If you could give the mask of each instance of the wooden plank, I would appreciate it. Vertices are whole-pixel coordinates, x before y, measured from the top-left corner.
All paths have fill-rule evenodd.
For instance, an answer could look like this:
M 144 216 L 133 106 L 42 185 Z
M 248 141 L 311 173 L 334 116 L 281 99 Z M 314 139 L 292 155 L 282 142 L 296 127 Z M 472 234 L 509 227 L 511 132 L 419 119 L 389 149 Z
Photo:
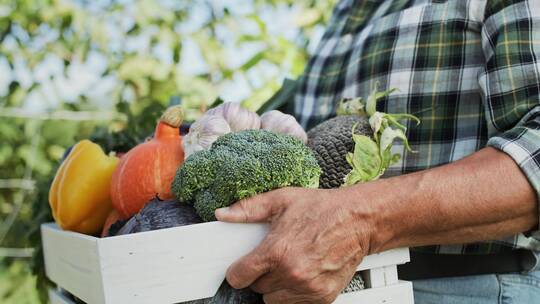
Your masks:
M 103 292 L 98 254 L 97 238 L 76 233 L 60 230 L 55 224 L 43 224 L 41 227 L 46 273 L 49 278 L 64 289 L 75 295 L 88 303 L 104 303 L 104 296 Z
M 389 265 L 391 266 L 386 266 L 370 269 L 364 271 L 364 277 L 365 283 L 367 288 L 374 288 L 392 285 L 398 283 L 397 265 Z
M 365 271 L 364 279 L 365 279 L 366 288 L 374 288 L 386 286 L 385 274 L 385 270 L 384 267 L 380 267 L 371 269 Z
M 361 303 L 374 304 L 414 304 L 413 298 L 412 285 L 408 282 L 401 282 L 397 285 L 387 287 L 377 288 L 375 292 L 368 289 L 356 292 L 341 295 L 335 300 L 333 304 L 357 304 Z M 49 298 L 51 304 L 76 304 L 72 301 L 59 291 L 55 289 L 49 289 Z
M 127 301 L 131 303 L 169 303 L 204 298 L 214 295 L 224 278 L 226 270 L 230 264 L 256 247 L 267 233 L 268 224 L 236 224 L 217 222 L 207 223 L 102 239 L 99 244 L 105 293 L 107 302 Z M 372 265 L 384 265 L 401 263 L 408 258 L 408 249 L 382 253 L 366 259 L 360 268 Z
M 173 303 L 209 297 L 213 296 L 224 279 L 226 270 L 230 264 L 256 247 L 267 232 L 268 225 L 258 224 L 234 224 L 218 222 L 207 223 L 108 238 L 100 240 L 101 263 L 107 303 Z
M 358 271 L 363 270 L 376 268 L 389 265 L 397 265 L 404 264 L 410 261 L 410 257 L 408 248 L 399 248 L 386 251 L 381 253 L 370 255 L 365 257 L 362 262 L 357 268 Z
M 56 289 L 49 288 L 48 292 L 50 304 L 75 304 L 74 302 L 67 297 L 60 291 Z
M 47 275 L 60 286 L 88 303 L 162 303 L 166 304 L 203 298 L 213 296 L 224 278 L 225 272 L 230 264 L 256 247 L 268 232 L 268 224 L 236 224 L 217 222 L 206 223 L 101 239 L 77 233 L 63 231 L 54 224 L 44 224 L 42 229 Z M 365 258 L 357 269 L 362 270 L 404 263 L 409 260 L 408 249 L 395 249 Z
M 390 266 L 386 266 L 384 267 L 385 273 L 385 285 L 392 285 L 398 283 L 398 276 L 397 265 L 392 265 Z
M 397 284 L 383 287 L 366 289 L 360 291 L 341 295 L 335 300 L 333 304 L 359 304 L 363 303 L 372 304 L 414 304 L 414 299 L 413 294 L 412 283 L 403 281 L 401 281 Z

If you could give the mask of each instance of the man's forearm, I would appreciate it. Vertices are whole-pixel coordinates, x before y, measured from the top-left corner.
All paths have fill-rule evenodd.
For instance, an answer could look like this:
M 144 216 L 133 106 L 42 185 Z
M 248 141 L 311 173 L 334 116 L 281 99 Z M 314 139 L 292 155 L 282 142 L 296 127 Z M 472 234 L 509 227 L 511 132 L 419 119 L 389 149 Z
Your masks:
M 486 148 L 463 160 L 447 165 L 425 171 L 353 186 L 329 190 L 297 188 L 285 188 L 272 191 L 240 201 L 228 208 L 216 210 L 216 216 L 220 221 L 237 222 L 270 222 L 270 229 L 266 237 L 257 248 L 231 265 L 227 272 L 227 281 L 235 288 L 250 287 L 257 292 L 263 294 L 266 303 L 300 302 L 305 303 L 331 303 L 353 275 L 357 265 L 366 255 L 397 247 L 436 244 L 452 244 L 494 239 L 525 231 L 538 225 L 538 211 L 536 194 L 519 168 L 508 155 L 491 148 Z
M 375 231 L 369 251 L 373 253 L 396 247 L 442 244 L 456 244 L 495 239 L 505 237 L 537 227 L 538 223 L 538 206 L 536 194 L 521 170 L 509 156 L 493 148 L 486 148 L 462 160 L 436 168 L 353 187 L 345 191 L 352 191 L 351 195 L 358 195 L 364 202 L 367 194 L 370 202 L 369 210 L 359 208 L 359 221 L 369 217 L 373 220 Z

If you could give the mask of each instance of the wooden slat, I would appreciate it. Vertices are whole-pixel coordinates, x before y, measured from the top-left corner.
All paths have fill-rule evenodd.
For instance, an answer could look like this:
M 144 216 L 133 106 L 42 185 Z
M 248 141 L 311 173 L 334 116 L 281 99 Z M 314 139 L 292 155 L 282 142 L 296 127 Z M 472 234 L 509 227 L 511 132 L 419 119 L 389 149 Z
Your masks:
M 217 222 L 199 224 L 101 239 L 76 233 L 63 231 L 53 224 L 46 224 L 42 226 L 43 241 L 47 275 L 60 286 L 85 301 L 91 303 L 161 303 L 166 304 L 209 297 L 214 295 L 224 278 L 226 270 L 230 264 L 256 247 L 267 233 L 268 228 L 267 224 L 236 224 Z M 363 270 L 404 263 L 409 260 L 408 249 L 397 249 L 366 257 L 357 269 Z
M 391 285 L 398 283 L 398 276 L 397 265 L 393 265 L 389 266 L 386 266 L 384 267 L 385 271 L 385 284 L 386 286 Z
M 398 283 L 397 265 L 391 265 L 389 266 L 380 267 L 367 270 L 364 271 L 364 276 L 365 283 L 367 288 L 374 288 L 392 285 Z
M 224 278 L 226 270 L 230 264 L 253 249 L 267 233 L 267 225 L 257 224 L 234 224 L 214 222 L 201 224 L 108 238 L 99 241 L 107 303 L 173 303 L 214 296 Z
M 335 300 L 333 304 L 359 304 L 363 303 L 370 304 L 414 304 L 412 286 L 412 284 L 408 282 L 399 282 L 399 283 L 391 286 L 372 289 L 368 289 L 356 292 L 341 295 Z M 51 304 L 76 304 L 57 290 L 53 289 L 49 289 L 49 298 Z
M 333 304 L 359 304 L 363 303 L 370 304 L 414 304 L 412 288 L 412 284 L 408 282 L 401 282 L 392 286 L 377 288 L 372 290 L 368 289 L 346 294 L 341 295 L 335 300 Z M 49 299 L 51 304 L 76 304 L 57 290 L 53 289 L 49 289 Z
M 92 237 L 77 233 L 63 231 L 53 224 L 44 224 L 41 229 L 46 271 L 48 277 L 64 289 L 75 295 L 88 303 L 104 303 L 104 296 L 103 292 L 98 254 L 98 247 L 97 238 Z
M 377 267 L 379 268 L 375 268 L 367 270 L 364 276 L 366 288 L 374 288 L 386 286 L 385 274 L 385 270 L 384 267 Z
M 386 251 L 381 253 L 370 255 L 365 257 L 362 262 L 357 268 L 358 271 L 391 265 L 397 265 L 404 264 L 410 261 L 410 257 L 408 248 L 399 248 Z
M 412 283 L 403 281 L 400 281 L 399 283 L 389 286 L 367 289 L 352 293 L 343 294 L 335 300 L 333 304 L 364 304 L 362 303 L 371 304 L 414 304 L 414 299 L 413 294 Z

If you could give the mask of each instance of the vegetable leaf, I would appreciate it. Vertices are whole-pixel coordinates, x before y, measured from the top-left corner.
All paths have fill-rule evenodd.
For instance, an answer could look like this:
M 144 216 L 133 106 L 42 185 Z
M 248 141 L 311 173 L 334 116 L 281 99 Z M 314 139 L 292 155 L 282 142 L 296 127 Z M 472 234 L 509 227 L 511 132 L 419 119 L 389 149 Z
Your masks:
M 381 175 L 382 160 L 379 154 L 379 148 L 376 142 L 369 137 L 364 135 L 358 135 L 353 133 L 353 140 L 355 144 L 354 151 L 353 153 L 348 153 L 346 159 L 353 169 L 349 173 L 345 178 L 345 185 L 352 185 L 359 182 L 365 182 L 376 179 Z
M 376 111 L 376 104 L 379 99 L 387 96 L 396 91 L 395 89 L 378 92 L 378 82 L 374 89 L 368 97 L 365 106 L 361 98 L 358 98 L 346 101 L 342 101 L 338 109 L 337 113 L 348 114 L 369 115 L 369 123 L 373 131 L 373 139 L 367 136 L 355 134 L 356 125 L 353 127 L 352 136 L 354 143 L 354 148 L 353 153 L 346 154 L 346 159 L 352 168 L 348 175 L 345 177 L 344 186 L 348 186 L 361 182 L 366 182 L 375 180 L 382 176 L 389 166 L 399 161 L 402 156 L 398 153 L 392 154 L 391 149 L 393 144 L 396 139 L 402 140 L 407 150 L 412 152 L 405 133 L 407 127 L 398 121 L 406 118 L 416 121 L 418 125 L 421 121 L 415 116 L 407 113 L 393 114 L 384 113 Z
M 342 99 L 339 104 L 336 110 L 336 115 L 340 116 L 341 115 L 354 115 L 365 116 L 367 115 L 365 111 L 365 105 L 363 100 L 360 96 L 359 98 L 347 99 Z

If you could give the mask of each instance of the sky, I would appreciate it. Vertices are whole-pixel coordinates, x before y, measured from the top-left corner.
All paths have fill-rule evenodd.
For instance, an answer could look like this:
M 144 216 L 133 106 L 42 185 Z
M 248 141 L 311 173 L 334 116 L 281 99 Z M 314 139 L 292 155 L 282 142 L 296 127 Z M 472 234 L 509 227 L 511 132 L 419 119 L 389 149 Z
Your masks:
M 47 56 L 32 74 L 26 67 L 26 63 L 22 60 L 15 60 L 15 69 L 11 70 L 6 60 L 0 56 L 0 91 L 0 95 L 6 95 L 8 85 L 13 79 L 17 79 L 23 87 L 29 87 L 34 80 L 42 84 L 40 89 L 33 91 L 25 100 L 24 107 L 31 112 L 41 112 L 55 107 L 61 101 L 74 102 L 82 92 L 89 97 L 92 102 L 100 107 L 110 107 L 107 96 L 112 93 L 116 80 L 114 76 L 102 77 L 101 75 L 107 66 L 105 60 L 99 53 L 90 53 L 86 62 L 73 61 L 64 74 L 62 61 L 54 56 Z M 297 33 L 297 25 L 293 22 L 300 9 L 282 6 L 275 9 L 270 9 L 263 11 L 260 17 L 267 24 L 269 33 L 282 36 L 290 40 L 294 39 Z M 205 72 L 207 68 L 196 43 L 187 38 L 183 43 L 180 70 L 187 75 L 195 75 Z M 234 79 L 217 88 L 219 96 L 226 100 L 239 101 L 249 96 L 250 90 L 245 77 L 235 77 Z M 227 45 L 226 57 L 230 66 L 239 66 L 261 47 L 256 45 L 239 48 L 234 45 Z M 208 17 L 209 13 L 204 5 L 196 5 L 191 13 L 191 18 L 181 25 L 180 33 L 188 33 L 197 29 Z M 211 3 L 219 10 L 225 7 L 229 8 L 233 14 L 241 14 L 251 11 L 251 1 L 239 0 L 216 0 Z M 147 42 L 144 36 L 127 41 L 125 45 L 116 45 L 132 50 L 137 50 L 146 47 Z M 172 64 L 171 55 L 168 47 L 158 46 L 152 50 L 162 62 Z M 108 4 L 107 0 L 99 0 L 87 5 L 89 10 L 99 12 L 100 7 Z M 309 48 L 313 50 L 322 33 L 322 29 L 318 29 L 311 41 Z M 128 11 L 121 17 L 127 28 L 132 22 L 132 12 Z M 279 73 L 273 66 L 269 65 L 262 69 L 267 73 Z M 250 32 L 250 27 L 254 27 L 253 23 L 245 22 L 242 26 L 243 31 Z M 235 35 L 229 31 L 217 29 L 225 39 L 229 35 Z M 249 75 L 251 82 L 262 81 L 257 75 Z M 160 0 L 164 5 L 174 5 L 174 0 Z M 16 42 L 7 39 L 3 42 L 8 46 Z M 44 39 L 55 39 L 45 32 Z M 6 11 L 0 6 L 0 17 Z M 114 31 L 109 33 L 114 37 Z M 131 1 L 120 1 L 127 3 Z

